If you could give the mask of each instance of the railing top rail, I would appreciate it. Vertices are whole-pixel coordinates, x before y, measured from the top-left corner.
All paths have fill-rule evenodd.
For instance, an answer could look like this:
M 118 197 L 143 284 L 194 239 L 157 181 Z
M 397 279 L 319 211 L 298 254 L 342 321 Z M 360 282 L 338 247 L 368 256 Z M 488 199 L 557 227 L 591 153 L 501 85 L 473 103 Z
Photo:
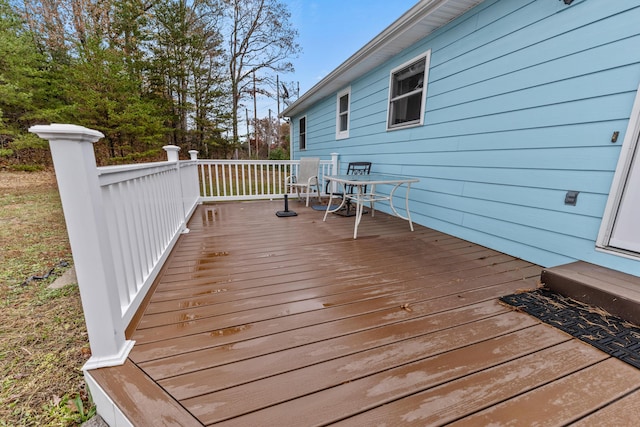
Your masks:
M 156 162 L 136 164 L 119 165 L 105 166 L 97 167 L 98 175 L 104 175 L 108 174 L 124 172 L 132 170 L 139 170 L 150 169 L 174 164 L 164 161 Z
M 117 183 L 159 173 L 165 171 L 171 170 L 176 168 L 176 164 L 173 162 L 155 162 L 151 163 L 130 165 L 114 166 L 107 166 L 98 168 L 98 176 L 100 185 L 108 185 Z
M 165 166 L 174 164 L 174 162 L 160 161 L 158 162 L 143 163 L 133 164 L 119 165 L 103 166 L 97 168 L 99 175 L 122 172 L 132 170 L 141 170 L 153 168 L 160 166 Z M 190 159 L 178 161 L 182 165 L 196 164 L 199 160 L 193 160 Z

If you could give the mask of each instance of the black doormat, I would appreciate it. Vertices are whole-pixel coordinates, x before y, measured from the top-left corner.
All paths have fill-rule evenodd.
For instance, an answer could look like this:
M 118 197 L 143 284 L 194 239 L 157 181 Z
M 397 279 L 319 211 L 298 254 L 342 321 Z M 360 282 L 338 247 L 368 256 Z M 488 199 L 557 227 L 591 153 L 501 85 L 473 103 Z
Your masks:
M 625 321 L 600 309 L 563 296 L 543 288 L 532 291 L 519 293 L 501 297 L 501 301 L 533 316 L 548 324 L 558 328 L 567 333 L 635 367 L 640 369 L 640 327 Z

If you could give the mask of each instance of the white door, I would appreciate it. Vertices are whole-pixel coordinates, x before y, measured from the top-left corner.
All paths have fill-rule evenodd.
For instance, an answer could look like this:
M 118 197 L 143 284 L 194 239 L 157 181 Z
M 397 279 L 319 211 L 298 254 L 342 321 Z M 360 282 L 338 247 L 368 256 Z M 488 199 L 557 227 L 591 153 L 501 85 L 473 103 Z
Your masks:
M 633 252 L 640 253 L 640 161 L 636 143 L 636 149 L 629 173 L 625 183 L 618 211 L 615 218 L 610 240 L 609 246 L 615 248 Z
M 597 246 L 605 251 L 609 249 L 615 252 L 623 252 L 628 256 L 640 259 L 640 85 L 637 92 L 623 142 L 610 193 L 597 241 Z

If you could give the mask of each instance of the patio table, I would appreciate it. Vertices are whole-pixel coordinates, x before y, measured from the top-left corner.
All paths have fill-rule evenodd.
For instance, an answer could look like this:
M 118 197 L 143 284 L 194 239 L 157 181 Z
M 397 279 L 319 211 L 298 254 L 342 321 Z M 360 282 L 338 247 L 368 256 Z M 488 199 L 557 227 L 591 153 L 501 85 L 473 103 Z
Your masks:
M 389 201 L 390 206 L 392 211 L 395 216 L 408 221 L 412 232 L 414 230 L 410 215 L 409 204 L 409 197 L 410 187 L 412 183 L 419 182 L 419 179 L 410 177 L 374 173 L 366 175 L 337 175 L 325 176 L 325 179 L 329 180 L 333 183 L 340 184 L 343 188 L 342 195 L 342 201 L 338 207 L 333 209 L 331 203 L 333 198 L 339 196 L 334 196 L 336 185 L 331 185 L 329 200 L 323 221 L 325 221 L 329 213 L 336 212 L 343 208 L 347 200 L 355 201 L 356 209 L 354 232 L 354 239 L 357 239 L 357 233 L 363 212 L 365 203 L 370 203 L 371 215 L 373 218 L 375 211 L 375 202 L 380 201 Z M 406 217 L 398 213 L 393 203 L 394 195 L 395 191 L 403 185 L 406 185 L 405 203 Z M 376 192 L 376 186 L 389 185 L 393 186 L 388 194 Z M 346 186 L 352 186 L 356 191 L 353 193 L 347 193 Z M 370 191 L 364 191 L 368 186 Z

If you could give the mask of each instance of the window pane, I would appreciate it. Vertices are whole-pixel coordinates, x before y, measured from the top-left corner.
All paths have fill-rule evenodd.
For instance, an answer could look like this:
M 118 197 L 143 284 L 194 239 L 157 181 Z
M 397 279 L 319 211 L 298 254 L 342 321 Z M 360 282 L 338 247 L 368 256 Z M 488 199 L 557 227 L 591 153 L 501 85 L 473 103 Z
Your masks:
M 394 84 L 392 96 L 395 97 L 405 94 L 423 87 L 425 66 L 425 59 L 413 64 L 406 68 L 394 74 Z
M 302 150 L 306 149 L 306 117 L 304 117 L 299 120 L 299 142 L 300 150 Z
M 346 131 L 348 128 L 348 114 L 341 114 L 340 117 L 340 124 L 339 129 L 342 133 L 342 131 Z
M 420 120 L 422 93 L 417 93 L 392 102 L 392 119 L 390 123 L 392 125 L 414 121 L 418 121 Z
M 340 107 L 340 113 L 343 113 L 348 111 L 349 103 L 349 99 L 348 95 L 345 95 L 340 98 L 340 103 L 339 101 Z

